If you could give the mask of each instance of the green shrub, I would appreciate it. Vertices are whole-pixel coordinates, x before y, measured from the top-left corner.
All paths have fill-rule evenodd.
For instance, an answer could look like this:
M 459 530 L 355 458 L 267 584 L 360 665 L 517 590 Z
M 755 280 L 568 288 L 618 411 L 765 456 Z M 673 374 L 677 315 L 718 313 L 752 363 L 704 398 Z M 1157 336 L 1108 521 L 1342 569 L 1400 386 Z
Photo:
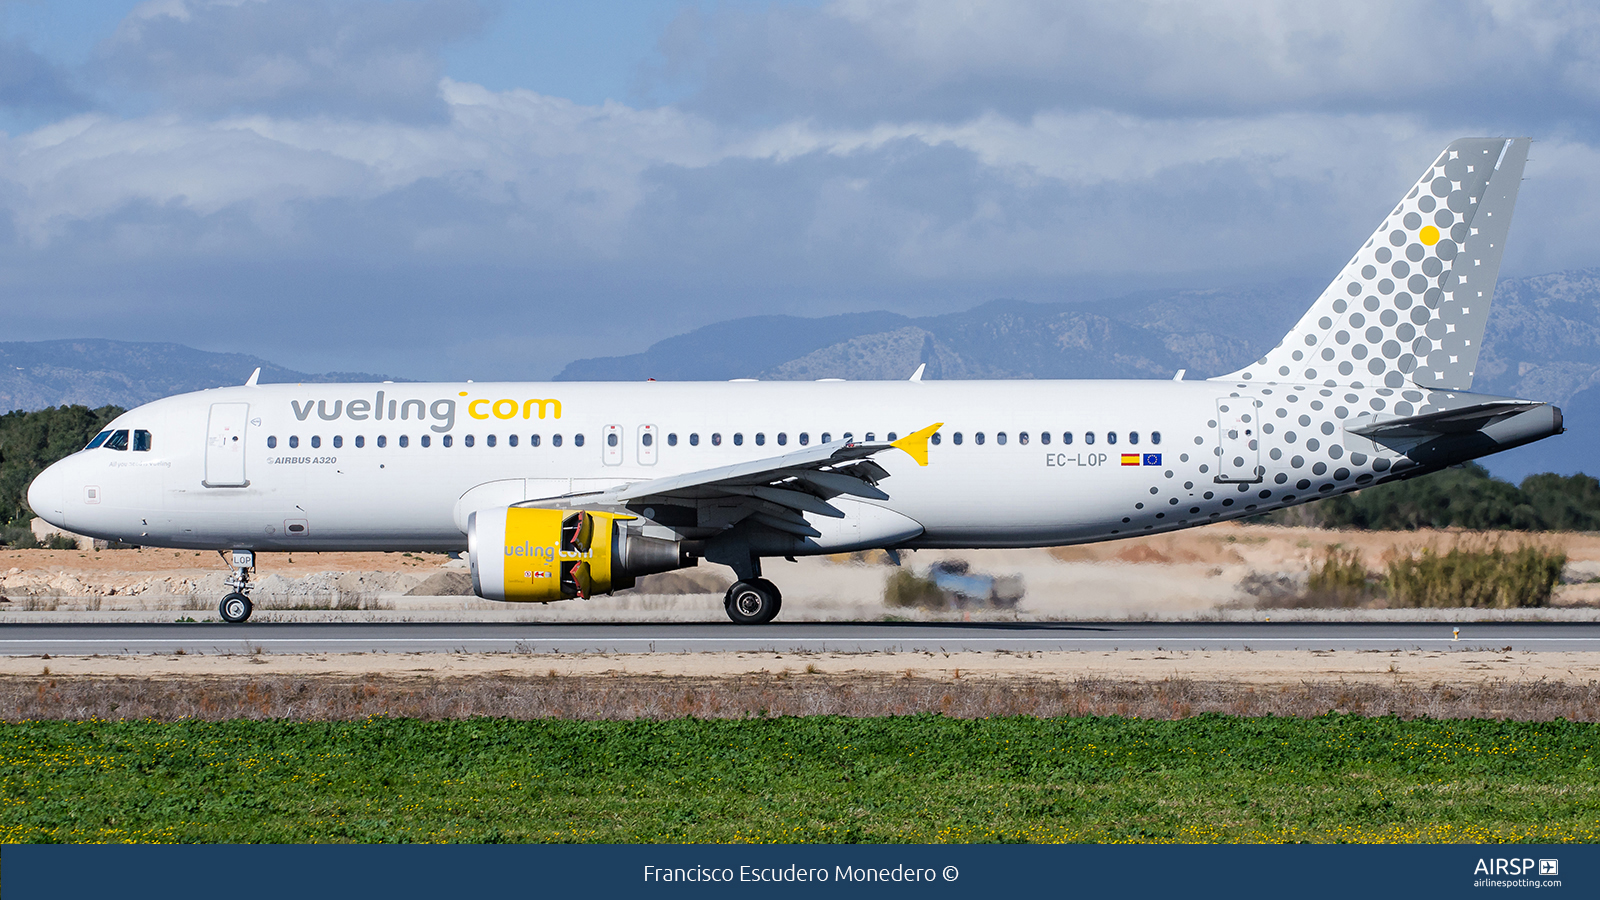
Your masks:
M 4 544 L 11 549 L 35 549 L 41 546 L 29 527 L 17 525 L 10 526 L 0 526 L 0 543 Z
M 1346 607 L 1358 606 L 1374 598 L 1379 592 L 1380 585 L 1374 584 L 1360 551 L 1355 549 L 1345 550 L 1336 544 L 1326 547 L 1323 560 L 1312 567 L 1307 586 L 1307 605 Z
M 58 550 L 74 550 L 80 548 L 76 539 L 59 533 L 49 535 L 42 544 L 36 546 L 41 546 L 45 549 Z
M 1443 555 L 1428 547 L 1414 555 L 1404 555 L 1389 561 L 1386 584 L 1390 605 L 1398 607 L 1464 607 L 1505 609 L 1547 606 L 1567 559 L 1565 552 L 1525 543 L 1508 552 L 1498 543 L 1480 548 L 1456 547 Z
M 1582 473 L 1566 476 L 1549 473 L 1529 476 L 1519 486 L 1493 477 L 1480 464 L 1470 463 L 1423 476 L 1376 486 L 1301 506 L 1276 511 L 1245 521 L 1264 524 L 1380 530 L 1404 530 L 1458 528 L 1471 530 L 1600 531 L 1600 480 Z
M 946 595 L 935 583 L 932 579 L 921 577 L 906 568 L 900 568 L 895 571 L 886 582 L 884 597 L 887 606 L 905 608 L 944 609 L 947 603 Z

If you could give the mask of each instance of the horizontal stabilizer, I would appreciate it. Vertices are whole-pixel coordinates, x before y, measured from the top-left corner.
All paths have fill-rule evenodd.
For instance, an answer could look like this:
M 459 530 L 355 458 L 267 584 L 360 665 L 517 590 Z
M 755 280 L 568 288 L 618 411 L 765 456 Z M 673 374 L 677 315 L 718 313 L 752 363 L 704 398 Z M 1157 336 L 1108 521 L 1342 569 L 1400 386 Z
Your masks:
M 1484 402 L 1469 406 L 1424 414 L 1400 417 L 1379 417 L 1375 419 L 1364 417 L 1346 425 L 1347 432 L 1376 440 L 1400 440 L 1476 432 L 1488 426 L 1542 404 L 1536 401 L 1505 399 Z

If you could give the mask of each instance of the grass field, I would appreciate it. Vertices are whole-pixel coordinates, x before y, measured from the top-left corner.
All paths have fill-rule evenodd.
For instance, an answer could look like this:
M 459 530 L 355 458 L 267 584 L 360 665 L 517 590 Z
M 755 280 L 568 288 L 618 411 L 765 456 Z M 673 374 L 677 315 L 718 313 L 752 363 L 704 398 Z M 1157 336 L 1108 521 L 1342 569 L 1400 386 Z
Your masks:
M 0 841 L 317 841 L 878 842 L 1119 841 L 1594 842 L 1600 839 L 1600 724 L 1377 718 L 1332 714 L 1315 718 L 1199 716 L 1165 722 L 1111 717 L 957 719 L 931 715 L 873 718 L 838 717 L 603 721 L 476 719 L 441 721 L 377 718 L 356 722 L 192 721 L 177 722 L 33 721 L 0 725 Z

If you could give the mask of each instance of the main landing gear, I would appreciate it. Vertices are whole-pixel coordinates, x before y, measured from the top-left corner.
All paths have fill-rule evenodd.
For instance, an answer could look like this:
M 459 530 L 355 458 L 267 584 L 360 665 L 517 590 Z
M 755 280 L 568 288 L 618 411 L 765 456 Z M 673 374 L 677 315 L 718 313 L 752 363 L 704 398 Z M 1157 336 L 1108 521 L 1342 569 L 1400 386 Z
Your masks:
M 224 583 L 235 589 L 222 599 L 218 611 L 225 622 L 240 623 L 247 621 L 254 609 L 248 595 L 250 589 L 249 575 L 255 564 L 253 550 L 232 550 L 231 559 L 234 575 Z
M 780 612 L 782 597 L 776 585 L 764 578 L 757 577 L 747 580 L 741 580 L 730 587 L 725 596 L 725 610 L 732 621 L 739 624 L 763 624 L 771 621 Z

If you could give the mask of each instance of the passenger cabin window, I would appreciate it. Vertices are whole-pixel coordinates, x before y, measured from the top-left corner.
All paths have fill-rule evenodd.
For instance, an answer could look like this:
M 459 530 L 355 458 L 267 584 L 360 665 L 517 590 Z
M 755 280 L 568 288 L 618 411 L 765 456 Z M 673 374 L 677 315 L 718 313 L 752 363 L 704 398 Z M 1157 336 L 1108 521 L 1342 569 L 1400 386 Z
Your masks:
M 1139 433 L 1135 431 L 1128 433 L 1128 442 L 1135 445 L 1139 443 Z
M 698 433 L 691 433 L 689 437 L 689 444 L 692 446 L 699 446 L 699 437 Z
M 384 435 L 379 435 L 376 440 L 376 444 L 378 448 L 384 448 L 387 444 L 387 437 Z
M 755 443 L 757 446 L 761 446 L 765 445 L 766 439 L 764 433 L 757 433 L 755 436 Z
M 291 435 L 289 438 L 289 447 L 293 449 L 294 448 L 298 448 L 299 444 L 299 439 L 297 435 Z
M 810 442 L 810 437 L 808 432 L 802 432 L 798 437 L 798 443 L 802 446 L 808 446 Z
M 963 435 L 960 431 L 953 433 L 952 439 L 955 445 L 961 445 L 963 442 Z
M 563 438 L 561 434 L 554 434 L 551 439 L 551 443 L 553 447 L 558 447 L 562 446 Z M 445 445 L 449 447 L 449 436 L 445 436 Z
M 1094 432 L 1091 431 L 1084 434 L 1084 443 L 1091 445 L 1095 443 L 1095 437 Z
M 539 447 L 541 444 L 541 436 L 537 434 L 533 434 L 530 438 L 530 445 L 533 447 Z
M 149 451 L 151 448 L 151 433 L 146 430 L 135 430 L 133 433 L 133 450 L 137 452 L 142 451 Z
M 581 433 L 573 435 L 573 440 L 574 446 L 581 447 L 585 445 L 585 436 Z
M 712 444 L 715 446 L 720 446 L 722 442 L 722 438 L 720 433 L 712 433 Z
M 779 446 L 785 446 L 787 443 L 787 433 L 779 432 L 776 437 L 776 441 Z
M 613 432 L 606 435 L 607 447 L 617 447 L 620 441 L 618 434 Z
M 996 436 L 997 445 L 1005 445 L 1007 442 L 1007 434 L 1004 432 L 999 432 Z
M 491 434 L 491 435 L 486 436 L 486 446 L 491 447 L 496 447 L 496 436 Z
M 896 432 L 890 431 L 887 436 L 887 441 L 891 442 L 891 443 L 897 440 L 898 436 Z
M 475 437 L 471 433 L 464 436 L 463 442 L 465 447 L 473 447 L 475 444 Z
M 1029 436 L 1028 432 L 1020 432 L 1018 436 L 1019 444 L 1026 445 L 1029 443 Z
M 315 449 L 321 447 L 321 436 L 312 436 L 311 441 L 311 447 Z
M 735 446 L 742 446 L 744 442 L 744 437 L 742 433 L 735 433 L 733 436 L 733 442 Z
M 365 438 L 361 435 L 357 435 L 354 440 L 354 444 L 356 448 L 364 448 L 365 444 Z
M 669 433 L 667 437 L 667 442 L 668 446 L 677 446 L 678 442 L 678 437 L 676 433 Z
M 1108 432 L 1106 436 L 1107 443 L 1112 444 L 1117 444 L 1117 433 L 1113 431 L 1114 432 Z
M 508 445 L 511 447 L 517 447 L 519 443 L 519 436 L 515 434 L 508 435 Z
M 442 437 L 442 445 L 447 448 L 451 447 L 453 444 L 453 436 L 448 434 L 447 434 Z M 559 443 L 559 436 L 556 441 Z M 402 442 L 404 442 L 405 438 L 402 438 Z
M 985 437 L 985 433 L 981 432 L 977 432 L 975 435 L 975 443 L 979 445 L 983 445 L 986 439 Z
M 875 440 L 875 436 L 874 432 L 865 432 L 864 441 L 871 442 Z
M 332 440 L 333 447 L 337 449 L 343 447 L 343 437 L 339 435 L 335 435 Z
M 431 437 L 425 434 L 420 436 L 420 443 L 423 448 L 427 448 L 431 446 Z
M 1047 432 L 1041 432 L 1039 437 L 1042 445 L 1049 445 L 1051 442 L 1051 433 Z
M 821 443 L 826 444 L 831 441 L 831 435 L 827 432 L 823 432 L 821 435 Z
M 1158 431 L 1153 431 L 1150 436 L 1151 443 L 1157 445 L 1161 444 L 1161 433 Z
M 108 430 L 101 432 L 92 439 L 84 449 L 95 449 L 100 447 L 108 439 L 112 432 Z
M 398 436 L 398 446 L 402 448 L 408 447 L 409 443 L 409 436 L 405 435 Z
M 935 432 L 931 437 L 931 443 L 935 445 L 940 445 L 942 442 L 942 432 Z
M 273 449 L 277 447 L 277 440 L 276 436 L 268 436 L 266 444 L 269 449 Z
M 1062 442 L 1068 445 L 1072 444 L 1074 439 L 1073 434 L 1071 431 L 1063 433 Z
M 653 434 L 649 432 L 644 432 L 640 437 L 641 445 L 647 448 L 653 446 L 654 440 Z

